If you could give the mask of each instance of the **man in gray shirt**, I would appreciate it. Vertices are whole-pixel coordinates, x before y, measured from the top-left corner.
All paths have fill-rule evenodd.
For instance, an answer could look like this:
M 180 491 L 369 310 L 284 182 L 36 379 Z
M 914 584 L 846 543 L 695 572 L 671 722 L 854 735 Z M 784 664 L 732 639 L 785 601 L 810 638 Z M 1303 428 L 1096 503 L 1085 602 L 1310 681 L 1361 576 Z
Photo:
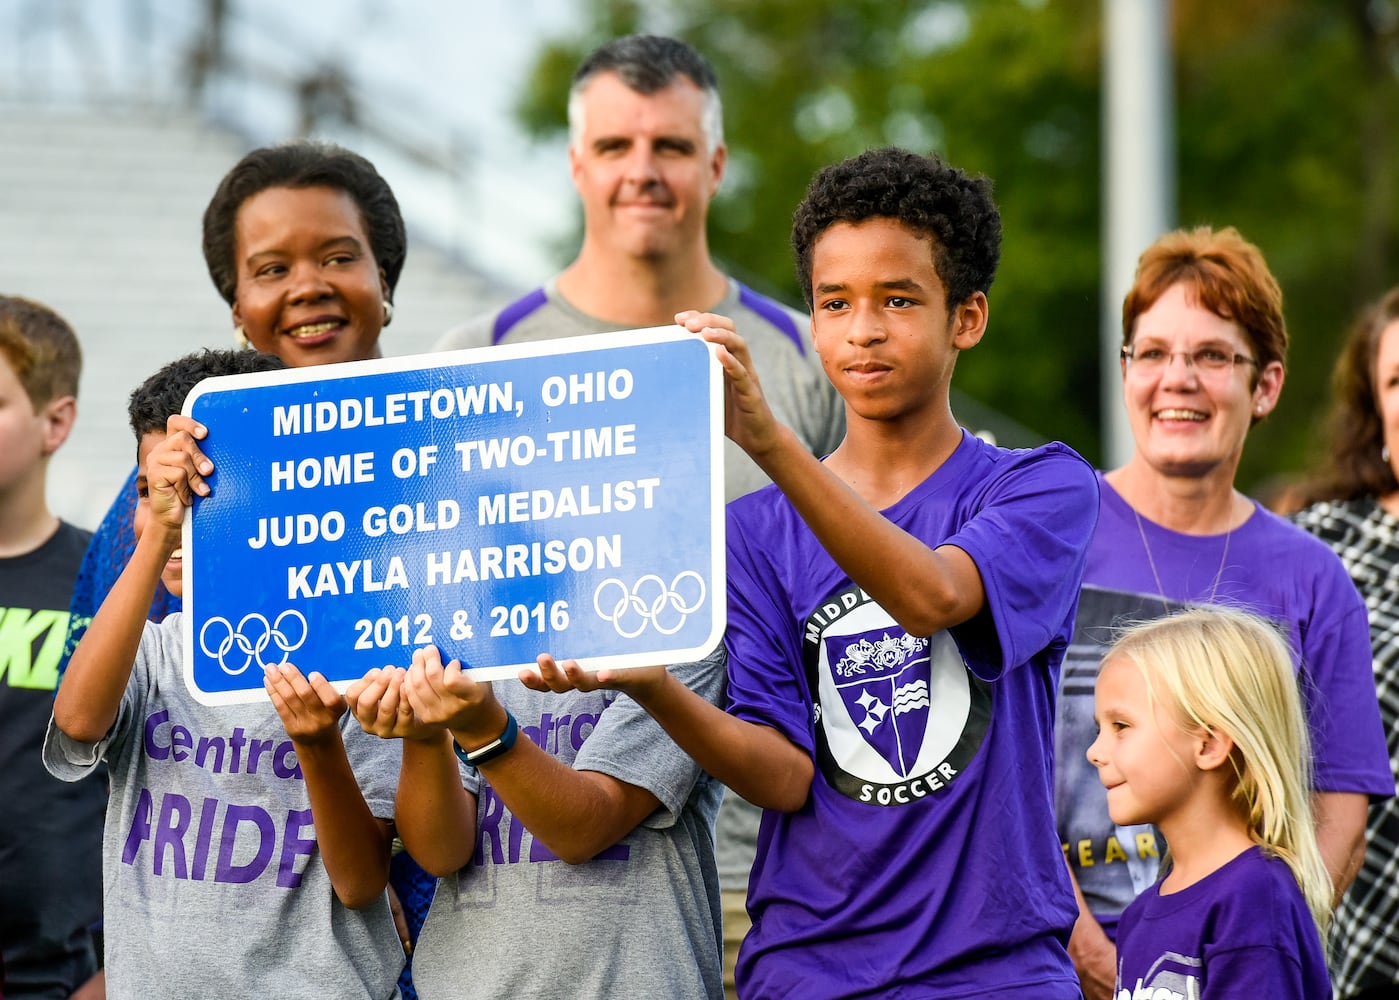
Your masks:
M 558 338 L 671 324 L 682 311 L 697 310 L 729 316 L 747 342 L 773 412 L 819 457 L 834 449 L 844 434 L 843 408 L 821 368 L 809 338 L 809 318 L 755 292 L 723 273 L 710 257 L 706 231 L 707 209 L 722 179 L 726 163 L 718 82 L 704 57 L 680 41 L 656 36 L 631 36 L 608 43 L 586 58 L 575 74 L 568 102 L 571 172 L 584 209 L 584 239 L 576 259 L 548 283 L 495 313 L 452 330 L 436 346 L 444 350 Z M 717 823 L 717 851 L 724 906 L 725 983 L 732 996 L 732 964 L 748 922 L 743 903 L 756 842 L 759 811 L 731 794 L 726 795 Z M 766 477 L 736 445 L 725 440 L 726 499 L 733 499 L 766 485 Z M 670 740 L 657 728 L 656 740 Z

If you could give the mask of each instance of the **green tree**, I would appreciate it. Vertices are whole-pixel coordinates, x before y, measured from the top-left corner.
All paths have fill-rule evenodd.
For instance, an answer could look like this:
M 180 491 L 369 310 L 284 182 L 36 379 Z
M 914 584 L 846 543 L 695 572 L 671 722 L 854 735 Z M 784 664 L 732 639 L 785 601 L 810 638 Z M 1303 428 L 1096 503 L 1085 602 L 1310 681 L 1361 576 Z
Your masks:
M 1393 114 L 1399 87 L 1395 72 L 1395 8 L 1391 3 L 1251 0 L 1232 4 L 1179 0 L 1175 19 L 1181 223 L 1233 224 L 1262 248 L 1283 288 L 1291 342 L 1288 378 L 1277 414 L 1253 433 L 1241 473 L 1245 483 L 1301 468 L 1314 458 L 1313 435 L 1329 404 L 1328 375 L 1343 336 L 1359 306 L 1393 282 L 1396 167 L 1393 148 Z
M 1005 224 L 1005 243 L 986 342 L 959 361 L 960 390 L 1044 436 L 1063 440 L 1099 460 L 1099 367 L 1101 3 L 1114 0 L 651 0 L 588 0 L 587 24 L 579 36 L 552 40 L 542 48 L 519 104 L 519 118 L 534 135 L 551 135 L 564 128 L 564 98 L 573 69 L 589 49 L 618 34 L 652 30 L 685 38 L 711 58 L 723 88 L 731 169 L 710 218 L 713 252 L 732 273 L 791 302 L 798 298 L 787 239 L 792 211 L 812 174 L 823 165 L 878 144 L 937 151 L 955 164 L 993 177 Z M 1396 26 L 1395 4 L 1368 0 L 1236 0 L 1178 0 L 1173 8 L 1180 224 L 1234 225 L 1262 247 L 1284 288 L 1293 343 L 1288 382 L 1279 412 L 1254 432 L 1241 475 L 1246 484 L 1306 462 L 1308 438 L 1326 403 L 1326 376 L 1342 332 L 1358 305 L 1388 283 L 1396 219 L 1393 126 Z

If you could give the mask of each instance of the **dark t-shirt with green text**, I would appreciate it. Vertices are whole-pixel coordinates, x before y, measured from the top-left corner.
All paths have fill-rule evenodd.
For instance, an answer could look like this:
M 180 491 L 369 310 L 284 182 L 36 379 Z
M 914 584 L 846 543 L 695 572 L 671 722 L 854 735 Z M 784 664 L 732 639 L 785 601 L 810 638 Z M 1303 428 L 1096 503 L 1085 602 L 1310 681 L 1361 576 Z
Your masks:
M 52 777 L 41 762 L 41 746 L 52 709 L 58 662 L 67 633 L 71 592 L 90 534 L 64 522 L 40 548 L 20 556 L 0 560 L 0 797 L 5 821 L 0 822 L 0 945 L 3 949 L 6 997 L 66 997 L 94 973 L 97 963 L 90 932 L 101 916 L 101 840 L 107 792 L 104 774 L 71 784 Z

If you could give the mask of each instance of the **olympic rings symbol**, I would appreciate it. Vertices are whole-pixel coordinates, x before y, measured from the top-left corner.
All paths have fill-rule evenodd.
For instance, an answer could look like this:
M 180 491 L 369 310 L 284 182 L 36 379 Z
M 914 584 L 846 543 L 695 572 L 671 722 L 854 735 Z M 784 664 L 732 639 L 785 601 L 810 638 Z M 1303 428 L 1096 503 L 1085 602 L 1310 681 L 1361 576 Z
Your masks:
M 599 617 L 613 624 L 620 637 L 631 639 L 639 635 L 651 624 L 663 635 L 673 635 L 684 626 L 689 616 L 703 605 L 706 594 L 705 582 L 698 572 L 687 570 L 678 574 L 668 586 L 655 574 L 645 574 L 630 588 L 617 578 L 608 578 L 598 585 L 594 598 L 594 608 Z
M 270 643 L 274 643 L 282 655 L 277 665 L 285 664 L 291 652 L 301 647 L 308 635 L 308 625 L 303 615 L 295 609 L 284 610 L 271 624 L 261 613 L 246 614 L 235 629 L 227 619 L 217 616 L 206 621 L 200 633 L 200 645 L 205 655 L 217 660 L 225 673 L 235 677 L 244 672 L 254 660 L 264 669 L 271 664 L 262 655 Z M 288 618 L 294 618 L 299 625 L 299 637 L 293 642 L 283 627 Z M 236 652 L 233 661 L 242 656 L 242 665 L 230 666 L 228 654 Z M 211 631 L 218 640 L 211 649 Z M 249 623 L 256 623 L 256 629 L 248 629 Z

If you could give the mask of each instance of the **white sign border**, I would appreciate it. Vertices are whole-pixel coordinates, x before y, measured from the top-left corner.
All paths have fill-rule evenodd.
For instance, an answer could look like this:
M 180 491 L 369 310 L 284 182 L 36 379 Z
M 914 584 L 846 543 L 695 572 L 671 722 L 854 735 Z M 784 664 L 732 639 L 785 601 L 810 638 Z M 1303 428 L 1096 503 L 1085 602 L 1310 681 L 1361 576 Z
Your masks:
M 584 670 L 623 669 L 700 660 L 719 646 L 725 630 L 727 606 L 724 477 L 724 376 L 717 360 L 717 346 L 678 326 L 671 325 L 523 343 L 464 349 L 211 378 L 199 382 L 185 399 L 181 413 L 191 417 L 196 402 L 207 393 L 232 391 L 244 386 L 279 385 L 533 357 L 563 355 L 699 339 L 705 345 L 712 363 L 708 387 L 710 422 L 711 509 L 715 512 L 711 525 L 711 600 L 715 602 L 714 627 L 702 645 L 647 652 L 576 658 Z M 218 706 L 271 701 L 263 687 L 209 693 L 198 686 L 194 676 L 196 642 L 194 614 L 184 613 L 181 621 L 184 644 L 183 674 L 188 691 L 201 705 Z M 522 671 L 538 672 L 536 662 L 520 663 L 468 669 L 469 675 L 478 682 L 517 678 Z M 193 607 L 194 598 L 191 559 L 182 566 L 183 603 Z M 181 541 L 185 551 L 194 555 L 192 516 L 185 516 Z M 332 681 L 332 686 L 343 694 L 355 680 Z M 562 659 L 572 657 L 568 650 L 547 650 Z

